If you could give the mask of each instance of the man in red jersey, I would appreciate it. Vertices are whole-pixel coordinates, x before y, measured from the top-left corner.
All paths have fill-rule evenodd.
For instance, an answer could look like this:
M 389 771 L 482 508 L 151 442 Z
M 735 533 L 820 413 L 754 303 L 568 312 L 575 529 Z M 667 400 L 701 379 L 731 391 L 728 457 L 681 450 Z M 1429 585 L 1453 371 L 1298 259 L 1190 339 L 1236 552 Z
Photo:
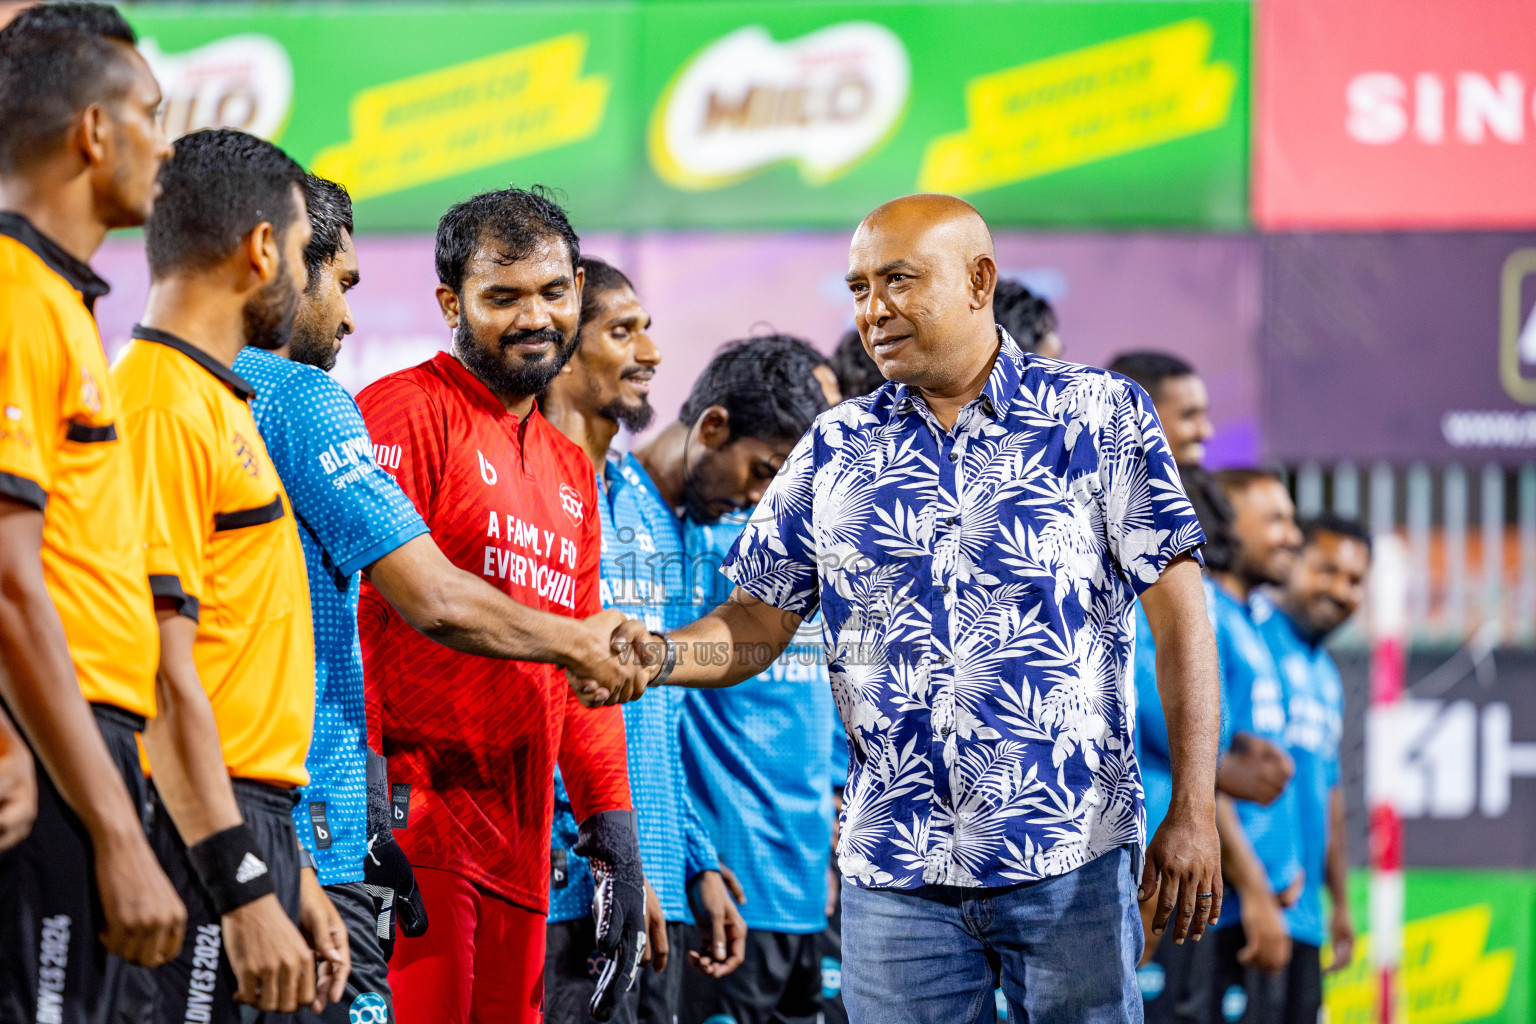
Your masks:
M 414 867 L 432 925 L 425 936 L 400 940 L 389 972 L 399 1022 L 539 1021 L 541 1013 L 554 768 L 559 764 L 580 823 L 578 852 L 599 864 L 598 929 L 615 968 L 606 984 L 631 985 L 644 951 L 644 894 L 627 774 L 624 726 L 618 708 L 583 709 L 556 665 L 492 660 L 453 652 L 423 637 L 365 583 L 359 616 L 366 685 L 399 808 L 409 807 L 399 841 Z M 578 239 L 561 208 L 541 190 L 508 189 L 477 196 L 450 209 L 437 226 L 438 300 L 453 334 L 453 350 L 376 382 L 357 397 L 380 459 L 416 505 L 448 559 L 531 607 L 579 618 L 599 612 L 600 525 L 594 476 L 586 454 L 542 418 L 534 399 L 567 361 L 577 342 L 582 280 Z

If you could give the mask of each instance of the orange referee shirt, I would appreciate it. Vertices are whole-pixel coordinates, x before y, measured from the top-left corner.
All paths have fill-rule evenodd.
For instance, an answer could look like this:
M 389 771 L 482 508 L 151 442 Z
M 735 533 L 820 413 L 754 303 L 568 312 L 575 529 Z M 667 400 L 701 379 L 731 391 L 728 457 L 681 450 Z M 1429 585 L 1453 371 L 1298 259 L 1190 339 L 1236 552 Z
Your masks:
M 225 763 L 231 776 L 292 788 L 308 783 L 305 763 L 313 723 L 314 673 L 311 613 L 303 549 L 284 489 L 256 427 L 248 402 L 255 392 L 241 377 L 200 349 L 168 333 L 140 326 L 112 369 L 113 379 L 124 398 L 122 418 L 138 470 L 140 504 L 146 532 L 149 580 L 154 596 L 175 599 L 180 612 L 198 622 L 194 658 L 217 721 Z
M 153 715 L 158 632 L 148 581 L 131 454 L 121 435 L 120 410 L 92 313 L 94 300 L 108 291 L 107 284 L 19 215 L 0 212 L 0 497 L 42 510 L 45 518 L 41 556 L 47 589 L 60 616 L 84 698 L 145 717 Z

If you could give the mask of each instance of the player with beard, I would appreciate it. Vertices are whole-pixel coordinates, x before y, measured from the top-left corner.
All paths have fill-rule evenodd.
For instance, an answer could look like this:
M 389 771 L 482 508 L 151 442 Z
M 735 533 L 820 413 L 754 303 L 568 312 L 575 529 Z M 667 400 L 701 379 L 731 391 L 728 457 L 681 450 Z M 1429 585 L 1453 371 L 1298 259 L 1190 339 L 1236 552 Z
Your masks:
M 1232 509 L 1231 537 L 1233 546 L 1229 563 L 1211 571 L 1216 585 L 1212 590 L 1218 648 L 1234 732 L 1246 732 L 1285 749 L 1288 718 L 1282 681 L 1275 659 L 1254 622 L 1249 600 L 1261 585 L 1284 585 L 1292 571 L 1302 539 L 1296 525 L 1292 500 L 1279 476 L 1263 470 L 1235 469 L 1214 474 Z M 1209 1020 L 1238 1019 L 1255 1024 L 1278 1021 L 1284 1007 L 1283 978 L 1293 950 L 1289 933 L 1277 943 L 1278 956 L 1260 956 L 1247 932 L 1255 920 L 1249 903 L 1264 901 L 1264 919 L 1295 902 L 1305 882 L 1298 825 L 1295 787 L 1287 785 L 1277 797 L 1266 803 L 1220 795 L 1219 805 L 1230 805 L 1253 852 L 1262 872 L 1260 879 L 1230 878 L 1230 897 L 1217 924 L 1215 972 L 1207 1009 Z M 1232 861 L 1224 855 L 1223 872 L 1231 873 Z M 1224 831 L 1224 842 L 1231 843 L 1235 832 Z
M 305 250 L 307 281 L 289 344 L 271 351 L 252 345 L 243 349 L 233 368 L 257 389 L 254 418 L 292 502 L 304 549 L 315 629 L 316 689 L 315 733 L 306 764 L 311 779 L 293 813 L 301 842 L 315 859 L 319 878 L 348 926 L 353 965 L 344 998 L 325 1010 L 325 1018 L 341 1024 L 368 1008 L 394 1017 L 387 975 L 397 922 L 409 935 L 421 935 L 427 921 L 410 866 L 393 838 L 384 758 L 368 749 L 362 660 L 358 651 L 357 608 L 362 573 L 416 630 L 451 648 L 480 656 L 586 666 L 611 676 L 620 671 L 607 640 L 621 616 L 607 612 L 584 625 L 518 604 L 482 579 L 455 566 L 441 553 L 409 499 L 375 460 L 373 445 L 353 397 L 324 372 L 334 366 L 342 339 L 354 329 L 347 293 L 360 283 L 350 200 L 343 187 L 312 175 L 305 178 L 305 200 L 313 235 Z
M 29 7 L 0 31 L 0 404 L 6 413 L 0 436 L 0 790 L 0 848 L 13 846 L 0 862 L 0 1020 L 80 1021 L 92 1008 L 115 1000 L 124 961 L 162 964 L 179 950 L 186 912 L 154 857 L 140 818 L 147 795 L 134 735 L 154 712 L 155 638 L 130 455 L 119 435 L 119 405 L 91 311 L 108 286 L 87 264 L 110 229 L 142 225 L 153 203 L 156 171 L 170 152 L 156 114 L 162 95 L 122 15 L 106 5 L 66 3 Z
M 160 625 L 158 712 L 143 736 L 156 793 L 152 834 L 158 855 L 188 905 L 187 939 L 178 958 L 158 971 L 158 1020 L 240 1020 L 234 1001 L 288 1014 L 309 1003 L 318 1011 L 340 996 L 350 968 L 346 931 L 310 866 L 302 861 L 290 811 L 308 777 L 304 768 L 314 711 L 313 641 L 302 551 L 289 501 L 255 426 L 249 404 L 254 390 L 230 366 L 246 343 L 272 349 L 287 342 L 303 281 L 303 250 L 311 235 L 304 206 L 302 169 L 272 144 L 237 131 L 215 130 L 184 136 L 159 175 L 161 194 L 145 230 L 151 285 L 144 316 L 112 371 L 124 400 L 123 421 L 138 473 L 150 584 Z
M 1371 556 L 1371 535 L 1356 521 L 1328 515 L 1302 522 L 1303 547 L 1282 587 L 1260 590 L 1252 599 L 1253 617 L 1279 665 L 1288 716 L 1286 739 L 1297 769 L 1293 782 L 1305 883 L 1299 899 L 1286 915 L 1294 950 L 1284 979 L 1272 984 L 1281 990 L 1282 1008 L 1276 1018 L 1286 1024 L 1313 1024 L 1318 1018 L 1322 997 L 1321 947 L 1325 939 L 1331 943 L 1331 970 L 1339 970 L 1353 962 L 1354 936 L 1347 890 L 1348 854 L 1344 796 L 1340 786 L 1339 753 L 1344 707 L 1343 685 L 1336 666 L 1323 645 L 1329 636 L 1353 616 L 1363 601 Z M 1321 894 L 1325 885 L 1330 894 L 1331 914 L 1325 926 Z
M 680 1013 L 688 925 L 696 922 L 710 937 L 704 950 L 690 954 L 696 967 L 724 973 L 739 964 L 745 927 L 718 869 L 716 853 L 689 794 L 681 756 L 679 731 L 685 695 L 658 694 L 624 708 L 631 783 L 640 831 L 640 850 L 647 883 L 647 918 L 652 971 L 642 972 L 637 991 L 619 992 L 597 947 L 592 900 L 594 885 L 588 864 L 574 852 L 578 829 L 562 780 L 557 776 L 546 978 L 546 1018 L 560 1024 L 606 1018 L 672 1024 Z M 601 260 L 582 258 L 585 275 L 579 348 L 547 390 L 543 404 L 551 423 L 584 449 L 597 472 L 603 534 L 601 584 L 604 605 L 644 621 L 647 630 L 685 622 L 689 605 L 681 521 L 663 499 L 639 458 L 610 451 L 620 425 L 635 433 L 646 428 L 654 415 L 647 393 L 661 354 L 649 335 L 650 319 L 623 273 Z M 728 950 L 716 963 L 716 942 Z
M 584 710 L 550 659 L 507 663 L 449 650 L 422 636 L 370 581 L 363 586 L 359 618 L 371 727 L 380 729 L 399 805 L 409 822 L 396 836 L 413 866 L 433 925 L 424 936 L 400 940 L 389 976 L 400 1022 L 538 1021 L 542 1003 L 553 775 L 558 762 L 580 823 L 577 849 L 600 865 L 598 943 L 616 964 L 620 990 L 632 984 L 645 948 L 643 880 L 627 775 L 623 717 L 616 709 Z M 453 564 L 481 577 L 520 604 L 575 620 L 599 613 L 600 522 L 592 462 L 542 416 L 535 401 L 576 349 L 583 280 L 578 239 L 562 210 L 543 190 L 507 189 L 476 196 L 450 209 L 439 222 L 436 245 L 437 297 L 453 336 L 453 351 L 383 378 L 363 391 L 357 399 L 375 446 Z

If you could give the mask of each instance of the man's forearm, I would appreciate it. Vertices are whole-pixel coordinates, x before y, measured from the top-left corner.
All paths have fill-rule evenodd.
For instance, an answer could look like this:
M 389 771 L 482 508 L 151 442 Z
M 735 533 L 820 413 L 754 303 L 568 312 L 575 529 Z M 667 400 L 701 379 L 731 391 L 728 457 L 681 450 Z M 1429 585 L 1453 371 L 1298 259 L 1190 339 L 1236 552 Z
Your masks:
M 1230 797 L 1218 794 L 1216 816 L 1217 828 L 1221 841 L 1222 872 L 1225 880 L 1240 896 L 1251 899 L 1273 895 L 1266 872 L 1247 837 L 1236 812 L 1235 805 Z
M 94 716 L 79 687 L 61 621 L 44 584 L 40 559 L 33 568 L 21 553 L 0 565 L 0 658 L 6 671 L 0 673 L 0 689 L 19 729 L 26 735 L 50 779 L 98 845 L 143 829 L 120 773 L 108 752 Z M 41 515 L 36 528 L 39 546 L 41 539 Z
M 475 575 L 457 567 L 443 555 L 430 535 L 421 535 L 380 559 L 366 569 L 371 582 L 413 628 L 440 644 L 460 652 L 502 659 L 565 664 L 568 654 L 571 619 L 522 605 Z
M 1336 786 L 1331 793 L 1328 848 L 1326 854 L 1326 884 L 1335 907 L 1348 907 L 1348 861 L 1345 804 L 1342 789 Z
M 1173 789 L 1172 806 L 1209 806 L 1215 797 L 1217 752 L 1220 729 L 1220 695 L 1215 641 L 1206 615 L 1198 568 L 1183 558 L 1169 567 L 1163 578 L 1142 596 L 1155 639 L 1157 688 L 1166 721 Z
M 714 688 L 734 685 L 761 674 L 775 662 L 793 639 L 802 619 L 757 600 L 738 588 L 727 601 L 691 624 L 669 634 L 676 652 L 676 664 L 667 681 L 671 684 L 702 688 Z
M 158 713 L 142 736 L 157 790 L 185 844 L 191 846 L 211 835 L 238 825 L 243 821 L 224 762 L 216 721 L 208 698 L 201 684 L 192 654 L 197 624 L 178 613 L 160 610 L 161 656 L 157 684 Z

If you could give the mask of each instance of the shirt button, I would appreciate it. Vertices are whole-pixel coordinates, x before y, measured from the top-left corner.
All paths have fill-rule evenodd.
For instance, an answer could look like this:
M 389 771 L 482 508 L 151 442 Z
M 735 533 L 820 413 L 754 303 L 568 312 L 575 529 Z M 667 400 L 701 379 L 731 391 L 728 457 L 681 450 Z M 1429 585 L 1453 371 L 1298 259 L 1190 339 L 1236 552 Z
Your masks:
M 952 527 L 956 525 L 957 521 L 957 517 L 950 517 L 946 519 L 946 525 Z
M 946 726 L 940 729 L 941 737 L 947 738 L 954 733 L 953 727 Z
M 946 584 L 941 586 L 941 593 L 946 595 L 950 593 L 950 586 Z
M 959 454 L 955 452 L 950 452 L 948 456 L 948 460 L 952 462 L 958 461 L 959 457 Z

